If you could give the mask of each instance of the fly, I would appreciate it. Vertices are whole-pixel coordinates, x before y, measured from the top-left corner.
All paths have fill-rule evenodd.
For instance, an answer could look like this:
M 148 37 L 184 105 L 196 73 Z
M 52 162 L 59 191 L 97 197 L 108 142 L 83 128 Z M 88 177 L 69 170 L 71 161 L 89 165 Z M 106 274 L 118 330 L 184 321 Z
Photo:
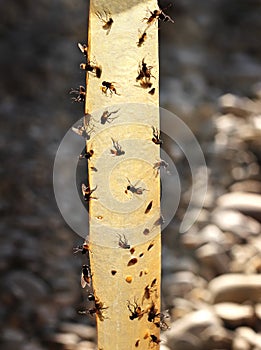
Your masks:
M 95 306 L 97 309 L 101 309 L 103 307 L 104 303 L 99 300 L 99 298 L 92 293 L 91 292 L 88 296 L 88 300 L 90 301 L 94 301 Z
M 96 187 L 91 190 L 89 186 L 87 186 L 83 183 L 82 182 L 82 186 L 81 186 L 83 198 L 85 201 L 89 201 L 91 199 L 98 199 L 97 197 L 93 197 L 92 194 L 97 188 L 97 184 Z
M 150 339 L 151 337 L 150 342 L 157 344 L 159 344 L 161 341 L 158 337 L 153 334 L 150 334 Z
M 111 149 L 111 153 L 116 156 L 124 155 L 125 153 L 125 152 L 119 144 L 118 141 L 116 141 L 112 138 L 111 137 L 114 149 Z
M 148 321 L 154 323 L 156 327 L 160 328 L 163 332 L 164 331 L 170 328 L 166 322 L 165 319 L 170 317 L 167 310 L 163 312 L 158 312 L 158 310 L 155 306 L 154 302 L 153 301 L 150 308 L 148 311 Z
M 124 235 L 117 234 L 119 238 L 119 240 L 118 244 L 120 248 L 126 249 L 130 249 L 130 245 L 125 235 L 123 234 Z
M 113 93 L 119 96 L 121 95 L 119 94 L 118 94 L 114 85 L 112 85 L 116 82 L 111 82 L 103 81 L 102 84 L 101 89 L 103 93 L 107 96 L 107 92 L 109 91 L 111 97 Z
M 153 135 L 152 141 L 156 144 L 159 145 L 162 145 L 163 143 L 163 142 L 160 138 L 160 133 L 158 129 L 153 126 L 152 125 Z
M 149 299 L 151 294 L 150 292 L 150 288 L 148 284 L 144 289 L 144 295 L 143 293 L 142 303 L 145 299 Z
M 169 320 L 170 316 L 168 310 L 164 310 L 166 311 L 160 313 L 160 319 L 159 323 L 155 323 L 155 322 L 153 323 L 163 331 L 165 331 L 169 329 L 170 329 L 170 327 L 165 320 L 166 319 L 168 318 Z
M 154 169 L 156 173 L 156 177 L 159 174 L 160 170 L 160 168 L 162 168 L 166 170 L 167 174 L 171 174 L 170 173 L 167 168 L 169 167 L 169 165 L 166 161 L 161 159 L 161 160 L 155 163 L 154 164 L 153 169 Z
M 114 119 L 118 118 L 118 116 L 112 117 L 111 116 L 111 115 L 116 113 L 120 110 L 118 108 L 118 110 L 110 112 L 108 110 L 104 111 L 102 115 L 100 120 L 101 124 L 105 125 L 107 121 L 107 123 L 111 123 Z
M 136 185 L 132 185 L 129 179 L 127 177 L 127 180 L 129 184 L 126 189 L 125 192 L 127 195 L 128 191 L 129 191 L 134 194 L 141 195 L 142 195 L 144 191 L 148 191 L 147 189 L 140 187 L 136 187 L 136 186 L 140 180 L 139 180 L 134 184 Z
M 86 254 L 90 249 L 89 244 L 86 242 L 85 242 L 81 245 L 76 246 L 78 247 L 73 248 L 74 252 L 74 254 L 81 252 L 81 254 Z
M 151 231 L 155 229 L 157 227 L 163 225 L 165 221 L 163 216 L 161 215 L 154 223 L 152 228 Z
M 72 101 L 75 102 L 80 103 L 85 101 L 86 94 L 86 90 L 85 90 L 84 86 L 80 85 L 79 88 L 73 89 L 72 87 L 69 93 L 70 94 L 74 94 L 77 96 L 73 97 L 72 96 Z
M 79 159 L 86 159 L 88 160 L 93 156 L 94 152 L 95 151 L 91 150 L 87 152 L 86 153 L 86 149 L 84 153 L 85 154 L 80 154 Z
M 90 266 L 84 264 L 82 267 L 81 282 L 82 289 L 83 288 L 87 287 L 86 286 L 87 284 L 90 288 L 91 284 L 91 281 L 92 277 L 91 273 Z
M 174 20 L 169 16 L 164 13 L 163 10 L 160 10 L 160 14 L 158 16 L 159 19 L 164 22 L 169 22 L 174 23 Z M 170 5 L 165 8 L 164 9 L 164 10 L 171 6 L 171 4 L 168 4 Z
M 139 82 L 141 87 L 145 89 L 150 88 L 152 87 L 151 78 L 151 77 L 155 78 L 151 73 L 153 66 L 148 66 L 146 62 L 145 64 L 144 57 L 139 65 L 138 76 L 136 77 L 136 81 Z
M 103 302 L 102 302 L 92 293 L 91 292 L 88 296 L 88 300 L 90 301 L 94 301 L 94 307 L 92 308 L 90 308 L 84 311 L 81 311 L 78 313 L 83 314 L 88 314 L 92 316 L 97 315 L 98 318 L 99 316 L 100 321 L 104 321 L 106 317 L 103 314 L 103 310 L 108 309 L 108 307 L 105 307 Z
M 126 302 L 128 303 L 127 306 L 129 310 L 131 313 L 130 317 L 129 315 L 130 320 L 133 320 L 137 318 L 139 320 L 141 319 L 144 314 L 144 309 L 143 311 L 139 305 L 138 307 L 137 300 L 136 302 L 134 298 L 134 302 L 133 304 L 128 301 Z
M 97 317 L 101 320 L 99 321 L 104 321 L 106 317 L 103 314 L 102 310 L 109 308 L 107 307 L 103 307 L 99 309 L 98 309 L 95 307 L 91 308 L 90 308 L 84 311 L 79 311 L 80 314 L 88 314 L 92 316 L 94 316 L 96 313 Z
M 104 10 L 104 14 L 105 16 L 102 15 L 100 11 L 99 13 L 97 10 L 96 15 L 100 20 L 103 24 L 102 27 L 105 31 L 106 29 L 106 34 L 107 36 L 110 32 L 113 22 L 114 22 L 112 18 L 110 13 L 105 11 Z
M 153 292 L 154 293 L 157 295 L 157 288 L 155 286 L 157 281 L 156 277 L 151 283 L 152 284 L 148 285 L 144 288 L 144 292 L 142 300 L 142 304 L 143 303 L 145 299 L 150 299 L 150 298 Z M 155 309 L 155 305 L 153 301 L 152 303 L 152 305 L 151 309 Z
M 156 319 L 160 318 L 160 313 L 159 313 L 157 308 L 156 307 L 154 302 L 153 301 L 148 311 L 148 321 L 150 322 L 154 322 L 155 320 Z
M 102 67 L 97 65 L 92 65 L 90 61 L 87 60 L 87 63 L 81 63 L 80 65 L 80 69 L 81 69 L 94 74 L 97 78 L 100 78 L 102 73 Z
M 141 47 L 143 45 L 147 38 L 147 34 L 145 30 L 142 34 L 141 32 L 138 40 L 137 45 L 139 47 Z
M 156 22 L 156 20 L 162 20 L 163 22 L 167 22 L 169 21 L 173 23 L 174 23 L 174 20 L 169 16 L 164 13 L 163 10 L 159 9 L 158 10 L 150 11 L 149 9 L 150 14 L 150 18 L 146 17 L 142 20 L 145 20 L 148 26 L 147 28 L 152 25 L 152 24 Z M 171 4 L 165 8 L 164 9 L 164 10 L 171 6 Z
M 138 81 L 144 78 L 150 80 L 151 77 L 155 78 L 151 73 L 153 66 L 148 66 L 147 63 L 146 64 L 143 57 L 141 64 L 139 66 L 139 74 L 136 79 L 136 81 Z
M 76 127 L 72 127 L 72 131 L 74 131 L 77 135 L 82 136 L 85 140 L 89 140 L 91 136 L 91 134 L 94 130 L 94 127 L 92 127 L 88 130 L 87 131 L 90 121 L 90 116 L 89 114 L 83 117 L 86 119 L 84 120 L 88 122 L 87 123 L 83 123 L 82 121 L 82 125 L 80 125 Z

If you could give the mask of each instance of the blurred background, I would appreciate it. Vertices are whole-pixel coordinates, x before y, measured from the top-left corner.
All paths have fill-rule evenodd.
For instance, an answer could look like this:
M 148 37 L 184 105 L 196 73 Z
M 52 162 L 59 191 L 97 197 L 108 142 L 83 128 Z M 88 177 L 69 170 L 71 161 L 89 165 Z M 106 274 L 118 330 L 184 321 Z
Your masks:
M 162 335 L 162 349 L 179 350 L 228 349 L 239 350 L 261 349 L 261 244 L 260 231 L 261 211 L 260 180 L 261 142 L 261 0 L 178 0 L 165 11 L 175 20 L 175 24 L 160 23 L 161 106 L 177 114 L 192 129 L 204 152 L 209 172 L 209 186 L 205 204 L 197 223 L 185 234 L 178 234 L 179 223 L 187 207 L 190 191 L 190 173 L 185 158 L 177 148 L 166 140 L 164 146 L 173 159 L 181 176 L 183 196 L 175 219 L 163 233 L 163 308 L 169 309 L 171 330 Z M 77 42 L 86 42 L 87 22 L 87 1 L 47 0 L 12 0 L 0 2 L 1 65 L 0 102 L 1 191 L 0 208 L 1 213 L 0 254 L 0 319 L 1 331 L 0 346 L 2 350 L 83 349 L 95 349 L 95 330 L 93 320 L 76 313 L 86 305 L 80 283 L 82 257 L 73 255 L 71 250 L 82 241 L 64 222 L 55 203 L 52 185 L 52 174 L 54 158 L 61 139 L 74 122 L 83 116 L 79 105 L 72 104 L 68 91 L 84 83 L 84 74 L 78 68 L 83 56 L 77 47 Z M 169 1 L 159 1 L 162 8 L 168 6 Z

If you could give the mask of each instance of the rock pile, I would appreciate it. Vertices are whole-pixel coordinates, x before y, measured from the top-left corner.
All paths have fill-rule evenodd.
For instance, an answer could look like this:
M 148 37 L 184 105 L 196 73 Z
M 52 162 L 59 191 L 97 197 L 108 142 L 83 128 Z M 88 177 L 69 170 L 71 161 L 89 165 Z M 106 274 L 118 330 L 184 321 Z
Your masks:
M 199 221 L 193 229 L 180 236 L 179 244 L 187 261 L 184 269 L 184 263 L 177 258 L 173 267 L 167 265 L 170 272 L 163 278 L 163 292 L 165 304 L 170 310 L 172 320 L 171 329 L 162 336 L 165 341 L 164 349 L 183 350 L 222 349 L 242 350 L 249 349 L 261 349 L 261 197 L 260 191 L 261 185 L 260 176 L 261 108 L 260 89 L 254 99 L 242 98 L 229 94 L 220 97 L 220 112 L 213 116 L 216 132 L 210 167 L 210 191 L 215 187 L 216 196 L 212 196 L 213 200 L 203 211 L 207 211 L 208 222 Z M 174 254 L 168 251 L 165 259 L 174 260 L 169 255 Z

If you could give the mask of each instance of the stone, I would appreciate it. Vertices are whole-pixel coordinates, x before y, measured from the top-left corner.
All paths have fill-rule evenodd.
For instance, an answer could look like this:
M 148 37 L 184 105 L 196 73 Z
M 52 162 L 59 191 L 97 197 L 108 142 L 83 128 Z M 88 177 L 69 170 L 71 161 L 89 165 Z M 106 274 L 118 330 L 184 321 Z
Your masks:
M 258 194 L 261 193 L 261 182 L 256 180 L 246 180 L 242 181 L 236 182 L 228 188 L 232 192 L 245 192 L 254 193 Z
M 229 258 L 228 256 L 221 245 L 215 242 L 211 242 L 203 245 L 195 251 L 196 255 L 196 256 L 203 266 L 208 267 L 208 268 L 213 270 L 215 274 L 220 274 L 229 272 Z
M 41 345 L 34 341 L 30 342 L 26 342 L 28 343 L 24 345 L 21 347 L 21 350 L 45 350 Z
M 242 119 L 237 118 L 236 116 L 230 113 L 225 113 L 227 114 L 220 115 L 216 117 L 215 122 L 216 127 L 218 131 L 219 136 L 217 140 L 218 142 L 219 143 L 221 135 L 226 139 L 229 144 L 230 141 L 227 135 L 234 134 L 238 128 L 244 126 L 246 122 Z
M 204 227 L 209 223 L 210 219 L 210 214 L 208 210 L 203 208 L 202 208 L 197 219 L 197 224 L 200 229 Z
M 214 304 L 222 302 L 232 302 L 241 303 L 249 301 L 250 302 L 261 302 L 261 292 L 260 294 L 261 286 L 261 274 L 244 275 L 246 274 L 234 274 L 230 273 L 219 276 L 210 281 L 208 287 L 209 290 L 212 295 L 212 301 Z
M 259 82 L 255 83 L 252 87 L 252 91 L 255 96 L 260 100 L 261 98 L 261 82 Z
M 93 327 L 86 325 L 76 323 L 64 322 L 60 324 L 59 329 L 61 332 L 77 334 L 76 335 L 83 339 L 93 340 L 96 339 L 96 329 Z
M 250 258 L 248 262 L 246 268 L 245 266 L 245 271 L 247 274 L 251 274 L 256 273 L 261 274 L 261 255 L 259 254 L 255 254 L 254 256 Z
M 231 192 L 233 193 L 229 193 L 225 194 L 218 198 L 217 203 L 218 206 L 224 208 L 230 209 L 237 210 L 245 214 L 255 218 L 260 221 L 261 221 L 261 195 L 259 194 L 250 193 L 236 192 Z
M 181 271 L 172 274 L 168 276 L 165 277 L 163 281 L 163 289 L 166 290 L 166 297 L 170 297 L 172 298 L 177 297 L 181 297 L 195 288 L 195 287 L 202 288 L 207 285 L 207 282 L 202 278 L 196 275 L 189 271 Z
M 36 309 L 35 313 L 36 317 L 35 321 L 34 323 L 38 325 L 40 327 L 44 326 L 46 327 L 47 326 L 54 329 L 56 327 L 57 317 L 59 310 L 57 304 L 56 307 L 50 299 L 48 302 L 41 302 Z
M 261 268 L 261 258 L 256 248 L 253 243 L 243 244 L 237 244 L 232 247 L 230 251 L 230 253 L 232 260 L 230 264 L 230 272 L 243 272 L 247 274 L 251 274 L 258 273 L 260 268 Z
M 47 347 L 53 349 L 51 348 L 62 350 L 64 349 L 69 350 L 74 350 L 76 345 L 80 340 L 80 339 L 76 334 L 70 333 L 57 333 L 51 336 L 46 340 L 46 344 L 49 346 Z
M 188 231 L 189 232 L 187 232 L 181 236 L 181 241 L 185 248 L 190 249 L 195 249 L 199 247 L 202 243 L 200 238 L 197 233 Z
M 88 341 L 82 341 L 78 343 L 74 349 L 75 350 L 96 350 L 97 348 L 95 343 Z
M 261 321 L 261 303 L 257 304 L 255 306 L 255 312 L 256 316 L 260 323 Z
M 245 325 L 246 326 L 253 326 L 255 321 L 255 315 L 253 307 L 250 305 L 242 305 L 234 303 L 229 302 L 225 302 L 223 303 L 219 303 L 215 305 L 214 304 L 214 308 L 216 315 L 224 321 L 225 325 L 229 327 L 230 328 L 234 328 Z
M 236 210 L 220 208 L 220 207 L 213 211 L 212 216 L 212 221 L 222 230 L 231 232 L 242 239 L 247 239 L 251 235 L 259 235 L 261 230 L 261 226 L 259 222 L 252 218 L 244 215 Z
M 224 95 L 219 98 L 219 106 L 223 113 L 231 113 L 237 116 L 241 117 L 245 117 L 257 112 L 257 107 L 254 101 L 251 100 L 245 97 L 239 97 L 235 95 L 229 93 Z
M 171 305 L 175 306 L 171 309 L 170 314 L 171 314 L 171 318 L 176 320 L 181 318 L 193 311 L 195 311 L 195 306 L 193 302 L 187 299 L 181 298 L 176 297 L 171 300 Z
M 11 328 L 4 328 L 1 332 L 1 336 L 2 340 L 7 342 L 20 344 L 21 343 L 25 341 L 25 335 L 19 329 Z
M 172 339 L 167 341 L 167 345 L 172 349 L 179 350 L 199 350 L 203 349 L 203 344 L 202 342 L 197 335 L 191 334 L 188 332 L 181 335 L 175 339 Z
M 255 345 L 256 349 L 261 349 L 261 335 L 255 332 L 252 328 L 246 327 L 238 327 L 236 330 L 236 336 L 242 337 L 244 339 L 251 345 L 251 350 Z
M 167 340 L 167 344 L 171 349 L 180 350 L 200 350 L 204 348 L 205 342 L 200 336 L 202 332 L 212 326 L 217 334 L 222 328 L 221 320 L 208 309 L 200 309 L 202 310 L 192 312 L 186 315 L 180 319 L 172 323 L 170 330 L 165 333 Z
M 165 272 L 167 272 L 168 277 L 170 277 L 173 272 L 181 271 L 185 271 L 188 270 L 196 274 L 198 270 L 198 268 L 195 264 L 195 260 L 190 256 L 182 256 L 182 257 L 174 255 L 172 250 L 166 245 L 162 247 L 162 255 L 164 258 L 162 262 L 162 266 Z M 162 279 L 167 282 L 168 278 L 166 279 Z
M 238 336 L 236 336 L 233 341 L 232 348 L 232 350 L 251 350 L 252 348 L 248 341 L 242 337 Z
M 27 271 L 12 271 L 4 278 L 2 283 L 5 287 L 5 289 L 9 290 L 14 296 L 21 300 L 25 300 L 30 303 L 45 299 L 48 295 L 48 288 L 46 283 L 41 279 L 37 276 Z M 30 296 L 30 299 L 27 298 Z
M 199 236 L 201 241 L 204 243 L 212 242 L 221 243 L 223 244 L 226 239 L 225 235 L 224 234 L 217 226 L 213 224 L 208 224 L 210 225 L 205 226 L 202 230 L 198 232 L 198 236 Z
M 204 244 L 211 242 L 223 243 L 226 239 L 226 237 L 222 231 L 215 225 L 207 225 L 204 227 L 198 232 L 190 230 L 186 233 L 181 236 L 182 243 L 183 243 L 186 248 L 191 249 L 195 249 L 203 245 Z
M 202 340 L 204 345 L 204 349 L 230 349 L 232 344 L 233 336 L 229 331 L 222 327 L 215 328 L 215 326 L 211 326 L 207 328 L 200 332 L 200 337 Z

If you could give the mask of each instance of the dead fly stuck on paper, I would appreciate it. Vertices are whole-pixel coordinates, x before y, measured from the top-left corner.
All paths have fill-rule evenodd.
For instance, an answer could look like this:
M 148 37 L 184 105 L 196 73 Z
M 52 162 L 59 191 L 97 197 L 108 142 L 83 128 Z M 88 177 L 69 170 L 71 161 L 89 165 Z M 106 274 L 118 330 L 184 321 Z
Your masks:
M 114 149 L 111 149 L 111 154 L 115 155 L 116 156 L 124 155 L 126 153 L 124 152 L 126 151 L 122 150 L 122 146 L 120 145 L 118 141 L 117 141 L 112 138 L 111 138 L 113 145 Z
M 82 194 L 85 201 L 89 201 L 91 199 L 98 199 L 97 197 L 93 197 L 92 194 L 97 188 L 97 184 L 96 187 L 92 189 L 91 190 L 89 186 L 86 186 L 83 182 L 81 188 L 82 190 Z
M 94 64 L 91 64 L 91 63 L 92 62 L 87 60 L 87 63 L 81 63 L 80 65 L 80 69 L 87 71 L 87 72 L 92 73 L 98 78 L 100 78 L 102 73 L 102 67 L 98 65 L 97 66 L 94 62 Z
M 147 189 L 140 187 L 136 187 L 140 180 L 138 180 L 133 186 L 132 184 L 128 178 L 127 179 L 127 180 L 129 184 L 126 189 L 125 192 L 127 195 L 128 191 L 129 191 L 134 194 L 141 195 L 142 195 L 144 191 L 148 191 Z
M 155 144 L 160 145 L 164 144 L 163 143 L 163 142 L 160 138 L 160 132 L 156 127 L 152 126 L 153 133 L 153 137 L 152 140 Z
M 102 28 L 106 31 L 106 35 L 108 35 L 110 32 L 113 22 L 114 22 L 112 18 L 110 13 L 104 10 L 104 15 L 100 12 L 98 12 L 97 10 L 96 15 L 100 20 L 103 23 Z
M 76 96 L 71 98 L 73 102 L 75 102 L 80 103 L 85 101 L 86 94 L 86 90 L 85 90 L 84 86 L 80 85 L 79 88 L 73 89 L 72 87 L 69 93 L 70 94 L 75 94 Z
M 112 97 L 113 93 L 116 95 L 120 96 L 119 92 L 118 94 L 115 87 L 115 85 L 114 87 L 115 82 L 111 82 L 103 81 L 102 84 L 101 88 L 103 95 L 104 93 L 107 97 L 108 95 L 108 90 L 110 94 L 110 97 Z
M 126 249 L 130 249 L 130 245 L 125 235 L 124 234 L 120 235 L 122 234 L 117 234 L 119 238 L 118 244 L 120 248 Z
M 81 282 L 82 289 L 83 288 L 87 287 L 86 286 L 87 284 L 90 288 L 91 284 L 91 280 L 92 276 L 91 273 L 90 266 L 84 264 L 82 267 Z
M 107 121 L 107 123 L 111 123 L 114 120 L 120 116 L 111 117 L 112 114 L 116 114 L 119 110 L 118 108 L 118 110 L 109 112 L 108 110 L 105 110 L 102 115 L 100 119 L 101 124 L 105 125 Z
M 78 127 L 72 127 L 72 131 L 76 133 L 77 135 L 81 136 L 86 140 L 90 140 L 91 134 L 93 131 L 94 133 L 94 127 L 90 127 L 90 119 L 91 115 L 89 114 L 88 114 L 84 116 L 84 121 L 82 121 L 82 124 L 77 126 Z

